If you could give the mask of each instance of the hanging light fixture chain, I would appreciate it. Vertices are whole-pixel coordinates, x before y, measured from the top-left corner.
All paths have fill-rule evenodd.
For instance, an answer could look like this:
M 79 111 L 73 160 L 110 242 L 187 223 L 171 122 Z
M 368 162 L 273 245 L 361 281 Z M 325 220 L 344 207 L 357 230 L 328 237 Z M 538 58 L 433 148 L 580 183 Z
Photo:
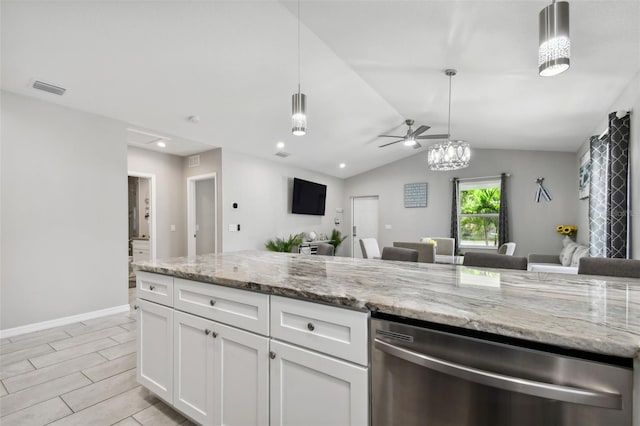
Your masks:
M 451 114 L 451 101 L 452 81 L 452 74 L 449 73 L 449 91 L 448 110 L 448 128 L 447 135 L 448 133 L 450 139 L 451 135 L 450 126 L 451 120 L 450 121 Z
M 301 77 L 301 66 L 300 51 L 301 53 L 300 44 L 300 0 L 298 0 L 297 5 L 297 13 L 298 17 L 297 22 L 297 34 L 298 38 L 297 42 L 298 58 L 298 93 L 300 93 Z

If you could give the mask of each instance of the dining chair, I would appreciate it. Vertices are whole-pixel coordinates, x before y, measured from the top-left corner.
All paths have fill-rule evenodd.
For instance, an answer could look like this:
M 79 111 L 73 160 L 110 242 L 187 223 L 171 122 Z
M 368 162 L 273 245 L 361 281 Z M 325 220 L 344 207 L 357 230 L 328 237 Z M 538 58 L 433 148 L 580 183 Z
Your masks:
M 419 254 L 417 250 L 410 249 L 406 248 L 396 247 L 384 247 L 382 252 L 381 259 L 384 260 L 407 261 L 408 262 L 417 262 Z
M 335 249 L 333 245 L 328 243 L 322 243 L 322 242 L 317 244 L 317 248 L 316 255 L 334 256 L 334 253 Z
M 464 256 L 463 265 L 468 266 L 486 267 L 508 269 L 523 270 L 527 269 L 527 257 L 506 256 L 501 254 L 476 252 L 466 252 Z
M 498 254 L 513 256 L 514 252 L 515 252 L 516 244 L 515 242 L 508 242 L 501 245 L 498 250 Z
M 578 270 L 578 274 L 589 275 L 597 275 L 617 277 L 640 278 L 640 260 L 609 258 L 599 258 L 583 257 L 579 259 Z
M 381 255 L 378 243 L 375 238 L 364 238 L 359 240 L 363 258 L 367 259 L 380 259 Z

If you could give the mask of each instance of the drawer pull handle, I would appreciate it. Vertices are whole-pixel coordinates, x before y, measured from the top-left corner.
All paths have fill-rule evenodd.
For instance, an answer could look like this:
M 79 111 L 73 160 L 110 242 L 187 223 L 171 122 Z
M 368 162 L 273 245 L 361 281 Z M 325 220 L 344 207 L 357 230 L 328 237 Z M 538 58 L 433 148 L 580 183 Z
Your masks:
M 155 287 L 154 285 L 150 285 L 149 288 L 150 291 L 152 291 L 156 288 Z
M 216 304 L 216 301 L 212 299 L 210 301 L 210 305 L 213 306 Z
M 270 359 L 275 359 L 276 357 L 276 353 L 272 351 L 270 351 L 269 354 Z
M 212 335 L 213 338 L 215 338 L 219 335 L 218 334 L 217 332 L 213 332 Z
M 134 310 L 138 310 L 139 308 L 139 306 L 137 305 L 132 306 L 134 307 Z
M 210 329 L 205 329 L 205 334 L 208 335 L 212 332 L 211 331 Z
M 309 323 L 308 322 L 307 327 L 309 331 L 313 331 L 315 330 L 315 326 L 311 323 Z

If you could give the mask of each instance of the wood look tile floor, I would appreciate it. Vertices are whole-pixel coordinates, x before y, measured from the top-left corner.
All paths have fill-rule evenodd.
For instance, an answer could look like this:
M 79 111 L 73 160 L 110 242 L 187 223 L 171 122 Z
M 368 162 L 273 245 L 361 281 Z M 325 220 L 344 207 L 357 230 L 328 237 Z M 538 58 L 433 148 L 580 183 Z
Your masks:
M 136 339 L 135 316 L 132 312 L 94 319 L 0 340 L 0 425 L 5 426 L 19 425 L 23 426 L 52 425 L 193 425 L 190 421 L 156 398 L 136 382 Z M 130 305 L 134 302 L 136 288 L 129 288 Z

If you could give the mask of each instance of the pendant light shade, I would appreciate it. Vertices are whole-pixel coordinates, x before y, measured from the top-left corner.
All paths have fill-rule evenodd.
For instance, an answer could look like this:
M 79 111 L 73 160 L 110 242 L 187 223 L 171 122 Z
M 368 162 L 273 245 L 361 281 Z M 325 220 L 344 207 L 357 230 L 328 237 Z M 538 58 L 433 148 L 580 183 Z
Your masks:
M 538 63 L 540 76 L 553 76 L 561 73 L 567 70 L 570 66 L 570 46 L 569 23 L 569 3 L 565 1 L 554 2 L 543 9 L 539 15 L 539 44 Z
M 302 136 L 306 134 L 307 127 L 306 106 L 306 94 L 301 93 L 300 86 L 300 18 L 300 0 L 298 0 L 297 8 L 298 8 L 297 30 L 298 66 L 298 91 L 292 95 L 292 134 L 296 136 Z
M 460 140 L 447 140 L 447 141 L 435 144 L 429 147 L 427 155 L 428 164 L 430 169 L 436 171 L 445 171 L 456 170 L 468 167 L 471 155 L 470 148 L 468 143 Z M 450 138 L 451 130 L 451 83 L 452 77 L 456 75 L 457 71 L 452 69 L 448 69 L 444 72 L 449 78 L 449 102 L 448 125 L 448 129 L 447 133 Z
M 301 136 L 306 134 L 307 121 L 306 116 L 306 95 L 299 92 L 292 94 L 292 133 L 297 136 Z

